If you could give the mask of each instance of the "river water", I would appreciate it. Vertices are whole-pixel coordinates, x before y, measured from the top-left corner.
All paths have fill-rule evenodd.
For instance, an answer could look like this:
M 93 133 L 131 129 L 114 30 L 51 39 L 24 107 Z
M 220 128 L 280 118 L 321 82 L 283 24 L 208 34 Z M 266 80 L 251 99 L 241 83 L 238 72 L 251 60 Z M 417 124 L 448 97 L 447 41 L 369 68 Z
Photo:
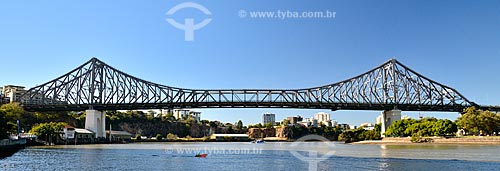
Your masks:
M 437 144 L 385 145 L 350 144 L 318 142 L 292 143 L 288 142 L 268 142 L 261 144 L 255 144 L 243 142 L 211 142 L 209 143 L 141 143 L 123 144 L 75 145 L 43 147 L 30 147 L 22 150 L 10 157 L 0 160 L 0 170 L 135 170 L 261 170 L 392 170 L 396 171 L 405 170 L 500 170 L 500 145 L 459 145 Z M 193 156 L 199 153 L 208 153 L 207 158 L 197 158 Z

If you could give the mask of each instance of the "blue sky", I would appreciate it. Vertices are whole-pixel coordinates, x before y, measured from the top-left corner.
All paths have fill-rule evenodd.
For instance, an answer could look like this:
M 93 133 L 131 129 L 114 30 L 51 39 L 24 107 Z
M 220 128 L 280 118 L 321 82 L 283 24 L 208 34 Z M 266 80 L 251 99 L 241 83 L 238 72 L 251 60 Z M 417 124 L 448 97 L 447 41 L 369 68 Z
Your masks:
M 334 83 L 362 73 L 394 57 L 406 65 L 428 77 L 458 90 L 468 98 L 480 104 L 500 104 L 499 78 L 500 54 L 500 1 L 449 0 L 445 1 L 402 1 L 398 0 L 366 1 L 266 1 L 262 0 L 242 1 L 235 0 L 213 1 L 188 1 L 201 4 L 211 12 L 212 21 L 205 27 L 195 31 L 194 42 L 184 41 L 184 32 L 174 27 L 165 21 L 169 9 L 185 1 L 110 1 L 84 0 L 72 1 L 54 0 L 50 1 L 0 1 L 0 59 L 3 72 L 0 76 L 0 85 L 9 84 L 23 85 L 29 87 L 49 81 L 71 70 L 94 56 L 117 68 L 130 74 L 154 82 L 171 86 L 202 89 L 247 88 L 302 88 Z M 235 109 L 196 109 L 203 112 L 202 118 L 232 122 L 242 119 L 245 124 L 261 122 L 261 113 L 270 112 L 277 113 L 277 121 L 287 116 L 301 115 L 307 117 L 324 110 Z M 336 18 L 283 19 L 242 18 L 238 15 L 239 10 L 252 11 L 336 11 Z M 363 122 L 373 122 L 380 111 L 325 111 L 338 121 L 357 125 Z M 194 18 L 195 24 L 208 17 L 195 9 L 185 9 L 170 17 L 181 23 L 185 17 Z M 455 119 L 458 113 L 428 113 L 424 116 Z M 408 112 L 410 116 L 417 117 L 418 113 Z

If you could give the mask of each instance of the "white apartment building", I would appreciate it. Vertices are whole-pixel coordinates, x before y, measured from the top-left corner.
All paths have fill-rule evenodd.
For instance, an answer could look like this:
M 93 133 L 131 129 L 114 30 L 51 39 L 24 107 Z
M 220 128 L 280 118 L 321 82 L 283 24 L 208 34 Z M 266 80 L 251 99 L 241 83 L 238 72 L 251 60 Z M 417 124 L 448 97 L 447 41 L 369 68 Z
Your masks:
M 173 116 L 177 119 L 182 120 L 186 119 L 191 118 L 196 121 L 201 121 L 201 112 L 186 110 L 188 109 L 174 109 L 173 114 Z
M 5 97 L 10 99 L 10 102 L 14 102 L 23 94 L 28 90 L 23 89 L 26 87 L 20 86 L 10 85 L 6 85 L 2 88 L 1 92 Z
M 317 127 L 318 125 L 318 120 L 314 118 L 303 118 L 303 121 L 299 122 L 298 123 L 303 125 L 307 127 Z
M 314 119 L 315 119 L 320 123 L 326 122 L 330 122 L 331 121 L 330 116 L 330 114 L 324 112 L 320 112 L 314 115 Z

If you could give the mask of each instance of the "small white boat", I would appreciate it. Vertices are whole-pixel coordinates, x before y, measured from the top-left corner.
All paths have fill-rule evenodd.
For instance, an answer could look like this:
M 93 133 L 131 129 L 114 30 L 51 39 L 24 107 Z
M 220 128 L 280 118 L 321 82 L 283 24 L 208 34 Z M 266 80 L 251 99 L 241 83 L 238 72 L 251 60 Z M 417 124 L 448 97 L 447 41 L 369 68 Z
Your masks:
M 261 139 L 257 140 L 255 140 L 251 143 L 261 144 L 259 143 L 265 143 L 265 141 Z

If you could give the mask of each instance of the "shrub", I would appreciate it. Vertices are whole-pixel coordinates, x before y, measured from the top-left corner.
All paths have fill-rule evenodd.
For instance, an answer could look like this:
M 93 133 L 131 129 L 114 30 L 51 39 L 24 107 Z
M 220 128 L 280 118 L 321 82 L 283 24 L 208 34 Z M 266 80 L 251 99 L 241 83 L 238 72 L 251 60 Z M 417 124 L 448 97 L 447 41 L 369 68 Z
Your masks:
M 420 143 L 422 140 L 422 138 L 419 133 L 416 133 L 412 135 L 411 138 L 411 142 L 416 143 Z
M 174 140 L 178 138 L 178 136 L 174 134 L 170 133 L 168 133 L 166 138 L 169 140 Z
M 422 135 L 422 131 L 419 131 L 419 132 L 412 134 L 411 138 L 411 142 L 416 143 L 422 143 L 433 142 L 433 139 L 431 138 L 423 138 Z
M 157 134 L 156 136 L 156 140 L 162 140 L 163 138 L 164 137 L 160 134 Z

